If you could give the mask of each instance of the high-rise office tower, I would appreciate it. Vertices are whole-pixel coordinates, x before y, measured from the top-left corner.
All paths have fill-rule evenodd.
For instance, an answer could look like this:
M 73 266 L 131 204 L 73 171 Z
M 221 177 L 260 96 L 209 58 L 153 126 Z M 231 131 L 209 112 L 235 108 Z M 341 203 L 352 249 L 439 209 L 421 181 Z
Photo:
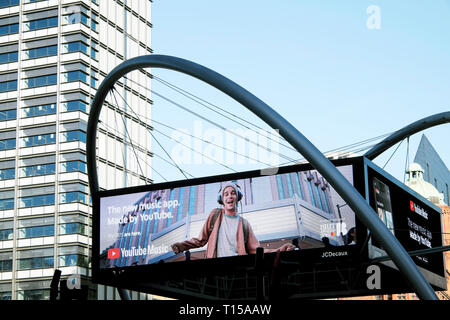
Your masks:
M 121 62 L 132 57 L 151 53 L 151 0 L 102 0 L 0 0 L 0 299 L 49 299 L 51 279 L 56 268 L 62 271 L 62 279 L 76 274 L 85 283 L 89 283 L 91 239 L 91 204 L 86 166 L 86 130 L 90 104 L 102 79 Z M 109 189 L 150 182 L 151 171 L 149 158 L 137 166 L 130 147 L 128 133 L 132 134 L 139 153 L 144 157 L 150 157 L 151 136 L 147 133 L 151 111 L 150 86 L 150 75 L 145 71 L 135 71 L 117 84 L 114 99 L 111 94 L 104 105 L 98 131 L 98 167 L 100 186 Z M 89 296 L 93 299 L 114 299 L 115 289 L 90 284 Z M 132 104 L 134 108 L 133 113 L 127 111 Z

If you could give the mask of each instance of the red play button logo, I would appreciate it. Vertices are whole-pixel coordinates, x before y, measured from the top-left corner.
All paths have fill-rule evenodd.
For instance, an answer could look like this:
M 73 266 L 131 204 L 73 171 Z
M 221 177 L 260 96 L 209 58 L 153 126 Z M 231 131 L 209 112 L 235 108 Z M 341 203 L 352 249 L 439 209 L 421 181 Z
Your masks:
M 119 248 L 115 248 L 113 249 L 109 249 L 108 252 L 108 259 L 116 259 L 120 257 L 120 250 Z
M 410 200 L 410 210 L 414 212 L 415 210 L 415 206 L 414 202 Z

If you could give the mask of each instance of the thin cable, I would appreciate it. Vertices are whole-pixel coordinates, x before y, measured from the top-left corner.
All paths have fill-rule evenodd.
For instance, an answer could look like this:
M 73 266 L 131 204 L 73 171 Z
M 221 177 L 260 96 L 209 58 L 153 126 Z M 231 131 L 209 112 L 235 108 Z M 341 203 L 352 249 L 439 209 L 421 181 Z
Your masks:
M 402 140 L 397 146 L 397 147 L 386 162 L 384 166 L 382 168 L 384 169 L 385 167 L 394 155 L 403 142 L 405 140 Z
M 120 134 L 121 132 L 118 131 L 113 129 L 113 128 L 104 123 L 103 121 L 99 120 L 99 124 L 103 125 L 105 127 L 107 132 L 115 132 Z M 161 174 L 145 161 L 145 159 L 144 159 L 138 155 L 139 160 L 140 159 L 149 167 L 159 175 L 164 179 L 162 180 L 169 181 L 163 177 Z M 119 140 L 118 141 L 118 142 L 124 145 L 134 146 L 133 145 L 133 143 L 131 143 L 124 141 L 123 142 Z M 134 172 L 129 169 L 124 168 L 125 171 L 133 174 Z M 149 179 L 145 176 L 142 176 L 146 179 Z M 128 178 L 128 174 L 127 177 L 127 182 L 129 182 Z M 153 155 L 155 154 L 153 153 L 152 153 Z
M 159 77 L 153 75 L 153 78 L 157 81 L 188 98 L 225 117 L 230 120 L 235 122 L 250 130 L 257 132 L 259 134 L 257 131 L 250 128 L 237 121 L 230 119 L 229 117 L 211 109 L 211 108 L 202 103 L 197 100 L 199 100 L 208 104 L 224 112 L 228 112 L 228 111 L 201 98 Z M 343 151 L 348 148 L 352 148 L 371 141 L 386 137 L 389 133 L 380 136 L 359 142 L 343 147 L 337 149 L 333 149 L 324 153 L 328 153 L 338 151 Z M 353 151 L 354 152 L 363 151 L 374 145 L 370 145 L 370 146 Z M 266 130 L 254 124 L 250 123 L 254 126 L 268 133 L 273 134 Z M 237 116 L 231 113 L 231 116 L 244 121 L 248 121 Z M 287 162 L 286 164 L 293 162 L 297 162 L 305 159 L 303 157 L 302 159 L 294 160 Z M 279 143 L 282 145 L 291 150 L 296 150 L 289 146 Z M 144 87 L 130 78 L 129 80 L 135 83 L 139 86 Z M 149 90 L 157 95 L 159 95 L 153 91 Z M 283 136 L 280 138 L 284 140 Z M 352 153 L 352 150 L 348 151 Z M 144 88 L 148 90 L 150 89 L 146 88 Z M 273 141 L 270 137 L 269 139 Z
M 145 87 L 131 79 L 126 78 L 131 82 L 143 88 L 160 97 L 173 104 L 194 115 L 222 129 L 223 130 L 227 130 L 222 126 L 221 126 L 216 123 L 181 105 L 176 103 L 151 89 Z M 247 122 L 258 128 L 259 128 L 272 136 L 276 136 L 278 138 L 285 140 L 282 136 L 278 135 L 259 127 L 256 125 L 251 123 L 244 119 L 242 120 Z M 233 120 L 226 116 L 216 111 L 212 110 L 212 111 L 217 113 L 229 119 L 254 132 L 258 135 L 262 134 L 253 129 Z M 277 143 L 289 149 L 298 153 L 292 146 L 286 145 L 277 141 L 273 139 L 269 135 L 268 139 Z M 281 156 L 287 160 L 293 160 L 283 155 L 276 153 L 269 149 L 266 150 L 280 156 Z M 199 102 L 192 99 L 196 102 L 206 107 L 211 110 L 210 108 Z M 245 139 L 246 138 L 238 135 L 241 138 Z M 236 133 L 231 132 L 232 134 L 237 135 Z M 256 142 L 250 141 L 254 144 Z M 259 148 L 260 146 L 258 143 L 257 145 Z
M 175 165 L 166 159 L 156 153 L 152 151 L 152 156 L 154 156 L 162 160 L 168 164 L 172 166 L 176 167 Z M 101 124 L 111 131 L 108 132 L 111 132 L 120 133 L 120 132 L 102 122 Z M 152 168 L 156 173 L 156 170 L 151 166 L 141 157 L 139 157 L 146 165 Z M 184 171 L 185 173 L 189 175 L 193 178 L 195 178 L 196 177 L 186 171 Z M 124 142 L 122 144 L 131 145 L 130 143 Z M 100 124 L 100 121 L 99 122 Z M 163 178 L 164 180 L 164 177 Z
M 152 132 L 146 128 L 147 130 L 155 140 L 158 144 L 163 150 L 169 158 L 183 175 L 188 181 L 189 179 L 185 174 L 184 172 L 172 158 L 169 154 L 165 149 L 154 136 Z M 136 113 L 131 107 L 128 103 L 120 94 L 115 87 L 113 88 L 125 102 L 129 109 L 138 117 L 139 117 Z
M 239 172 L 235 170 L 222 163 L 221 163 L 210 157 L 180 142 L 162 132 L 154 128 L 154 131 L 157 132 L 162 135 L 173 141 L 178 143 L 187 148 L 197 153 L 202 155 L 202 156 L 207 158 L 212 161 L 217 163 L 222 166 L 234 172 Z
M 406 176 L 406 172 L 408 168 L 409 160 L 409 137 L 407 137 L 407 150 L 406 155 L 405 168 L 403 178 L 403 183 L 405 183 Z
M 365 140 L 361 142 L 354 143 L 349 145 L 333 149 L 324 152 L 323 154 L 327 157 L 332 156 L 333 153 L 346 151 L 348 153 L 352 152 L 355 153 L 366 150 L 372 147 L 377 144 L 373 144 L 357 149 L 350 149 L 356 146 L 365 143 L 380 139 L 381 138 L 389 135 L 389 133 L 384 135 Z M 279 166 L 283 166 L 292 163 L 298 163 L 302 161 L 307 160 L 303 157 L 294 161 L 291 161 L 283 163 Z
M 219 124 L 202 116 L 166 97 L 152 90 L 152 93 L 159 97 L 180 108 L 192 114 L 193 114 L 203 120 L 231 134 L 249 142 L 250 143 L 254 144 L 258 147 L 262 148 L 287 160 L 293 162 L 291 161 L 295 161 L 294 159 L 286 156 L 280 153 L 275 152 L 269 148 L 260 145 L 260 144 L 248 139 L 232 131 L 226 129 L 226 128 Z
M 127 136 L 128 136 L 128 140 L 129 139 L 132 146 L 133 151 L 135 154 L 135 158 L 136 156 L 137 163 L 141 171 L 142 175 L 143 176 L 145 177 L 146 176 L 143 171 L 139 161 L 138 162 L 138 157 L 130 136 L 125 122 L 125 117 L 121 114 L 122 119 L 124 124 L 124 128 Z M 119 106 L 117 99 L 114 93 L 114 91 L 111 91 L 114 98 L 116 102 L 116 105 Z M 114 90 L 115 90 L 114 86 L 113 89 Z
M 217 147 L 223 149 L 223 150 L 231 152 L 239 156 L 245 157 L 246 158 L 250 160 L 258 162 L 267 166 L 271 166 L 270 164 L 263 162 L 259 160 L 243 154 L 225 147 L 219 145 L 209 141 L 203 139 L 188 133 L 181 131 L 177 131 L 179 132 L 183 134 L 191 137 L 198 140 Z M 152 121 L 155 123 L 168 128 L 172 130 L 176 131 L 178 130 L 177 129 L 170 126 L 161 122 L 157 121 L 153 119 Z
M 125 171 L 126 181 L 127 185 L 131 184 L 131 181 L 129 180 L 129 176 L 130 175 L 126 174 L 126 165 L 125 167 L 126 159 L 125 150 L 126 144 L 125 146 L 126 141 L 127 140 L 123 139 L 124 141 L 123 145 L 122 143 L 120 144 L 121 146 L 123 161 Z M 116 109 L 117 111 L 117 106 L 115 106 L 114 109 L 114 116 L 117 129 L 118 127 L 119 129 L 117 118 L 117 114 Z M 111 96 L 112 95 L 111 91 L 109 91 L 109 95 Z M 118 138 L 118 135 L 117 136 Z
M 267 130 L 255 124 L 248 121 L 248 119 L 244 119 L 232 113 L 229 116 L 211 108 L 206 105 L 207 104 L 228 114 L 230 112 L 214 104 L 191 93 L 170 83 L 167 81 L 160 78 L 156 76 L 153 76 L 154 79 L 189 99 L 226 118 L 242 126 L 247 129 L 256 132 L 257 134 L 261 134 L 257 131 L 239 121 L 231 119 L 230 116 L 240 120 L 246 123 L 248 123 L 257 128 L 269 134 L 277 137 L 281 137 L 282 140 L 287 141 L 282 137 L 274 134 L 274 133 Z M 297 150 L 291 146 L 280 143 L 280 144 L 289 149 L 297 152 Z M 268 138 L 273 141 L 270 137 Z

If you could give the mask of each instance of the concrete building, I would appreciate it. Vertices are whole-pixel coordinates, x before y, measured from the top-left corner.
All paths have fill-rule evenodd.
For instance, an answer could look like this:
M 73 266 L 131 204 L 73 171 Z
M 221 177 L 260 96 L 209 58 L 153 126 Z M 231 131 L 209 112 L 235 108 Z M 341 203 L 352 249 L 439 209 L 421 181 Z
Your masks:
M 151 53 L 151 1 L 85 0 L 0 0 L 0 300 L 49 299 L 50 283 L 55 269 L 62 270 L 62 279 L 75 275 L 81 276 L 82 283 L 89 283 L 89 299 L 115 299 L 118 293 L 112 288 L 98 287 L 90 283 L 91 208 L 86 167 L 86 128 L 90 104 L 102 79 L 121 62 L 132 57 Z M 150 75 L 144 71 L 135 71 L 122 80 L 116 91 L 123 97 L 119 105 L 108 99 L 102 112 L 98 133 L 98 149 L 100 186 L 109 189 L 151 182 L 150 160 L 146 160 L 138 170 L 135 161 L 131 161 L 124 128 L 128 128 L 144 156 L 150 156 L 151 136 L 146 132 L 148 125 L 131 113 L 117 112 L 118 108 L 127 109 L 128 105 L 136 106 L 136 112 L 145 119 L 151 119 L 151 104 L 150 93 L 141 87 L 150 88 Z M 138 293 L 133 293 L 131 298 L 138 298 Z

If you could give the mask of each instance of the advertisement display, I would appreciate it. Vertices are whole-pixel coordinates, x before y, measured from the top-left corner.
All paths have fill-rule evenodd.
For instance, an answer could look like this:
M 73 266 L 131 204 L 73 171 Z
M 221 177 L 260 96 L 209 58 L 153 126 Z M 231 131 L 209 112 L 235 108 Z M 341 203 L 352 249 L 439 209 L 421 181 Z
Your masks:
M 170 262 L 228 257 L 255 254 L 258 247 L 263 247 L 265 253 L 352 245 L 356 243 L 355 229 L 356 225 L 355 214 L 323 177 L 315 170 L 293 166 L 280 169 L 278 174 L 263 176 L 260 171 L 188 181 L 170 186 L 163 184 L 148 186 L 150 190 L 131 192 L 125 189 L 111 196 L 108 192 L 101 192 L 98 202 L 99 208 L 99 243 L 98 252 L 100 269 L 150 265 Z M 337 167 L 349 181 L 353 183 L 353 168 L 351 164 Z
M 396 237 L 407 252 L 434 248 L 442 246 L 441 211 L 428 201 L 424 199 L 406 186 L 395 183 L 395 179 L 390 179 L 376 170 L 375 167 L 368 167 L 368 173 L 369 199 L 371 204 L 387 227 Z M 442 287 L 446 286 L 443 256 L 442 252 L 437 253 L 411 256 L 413 260 L 428 281 L 435 286 Z M 375 239 L 371 239 L 369 249 L 369 258 L 375 258 L 388 255 Z M 394 264 L 389 261 L 384 264 L 396 268 Z
M 279 279 L 277 290 L 270 281 L 272 291 L 286 296 L 304 298 L 383 294 L 411 292 L 410 287 L 384 249 L 361 222 L 355 213 L 323 176 L 309 164 L 279 167 L 274 174 L 267 175 L 260 170 L 113 190 L 101 191 L 93 195 L 93 218 L 92 275 L 96 284 L 115 285 L 119 280 L 124 287 L 143 292 L 164 294 L 170 292 L 182 298 L 196 293 L 212 299 L 223 292 L 225 297 L 247 297 L 255 292 L 251 284 L 256 280 L 255 270 L 258 253 L 265 253 L 260 266 L 268 279 Z M 420 250 L 442 247 L 441 211 L 434 205 L 394 178 L 365 157 L 331 160 L 338 170 L 368 202 L 379 218 L 412 256 L 413 261 L 435 290 L 446 290 L 445 271 L 443 252 L 429 253 Z M 192 288 L 189 283 L 204 283 L 212 280 L 211 286 Z M 233 291 L 224 290 L 232 283 L 217 287 L 218 281 L 232 281 Z M 205 288 L 212 288 L 208 294 Z

